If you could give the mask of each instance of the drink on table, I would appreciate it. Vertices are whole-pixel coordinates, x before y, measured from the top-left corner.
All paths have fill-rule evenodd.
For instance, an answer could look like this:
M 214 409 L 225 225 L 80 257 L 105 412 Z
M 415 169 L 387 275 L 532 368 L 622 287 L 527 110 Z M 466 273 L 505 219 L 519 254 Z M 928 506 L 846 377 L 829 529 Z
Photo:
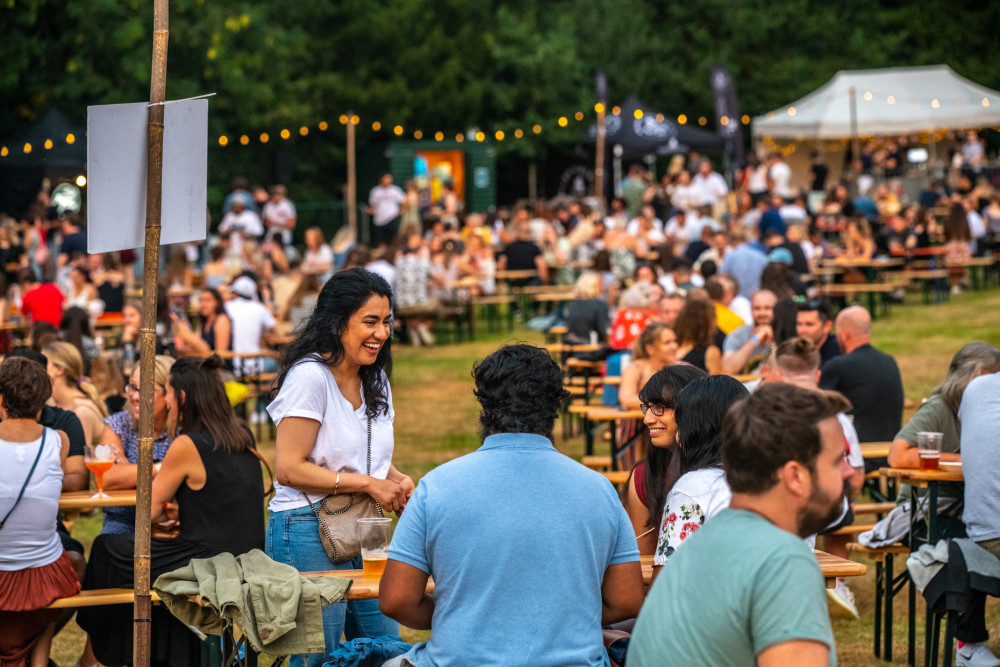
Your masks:
M 357 527 L 361 549 L 363 576 L 367 578 L 379 578 L 385 569 L 391 536 L 392 518 L 363 518 L 358 520 Z
M 103 491 L 103 475 L 112 468 L 115 463 L 112 450 L 109 445 L 99 445 L 93 446 L 87 445 L 85 449 L 85 465 L 95 476 L 97 491 L 91 498 L 109 498 L 110 496 Z
M 938 471 L 939 467 L 943 434 L 938 432 L 918 432 L 919 468 L 922 471 Z

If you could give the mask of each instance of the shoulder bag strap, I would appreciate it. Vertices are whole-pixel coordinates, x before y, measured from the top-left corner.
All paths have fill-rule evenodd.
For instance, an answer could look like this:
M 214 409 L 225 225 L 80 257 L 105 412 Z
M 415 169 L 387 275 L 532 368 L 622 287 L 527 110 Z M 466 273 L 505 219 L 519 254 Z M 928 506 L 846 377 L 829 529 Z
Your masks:
M 27 476 L 13 505 L 0 522 L 0 529 L 2 529 L 7 520 L 20 501 L 33 475 L 45 444 L 46 434 L 48 429 L 43 429 L 43 433 L 36 456 L 29 471 Z
M 255 448 L 251 447 L 250 450 L 261 463 L 264 467 L 269 477 L 269 487 L 265 492 L 265 497 L 273 495 L 275 491 L 275 476 L 271 467 L 267 461 Z

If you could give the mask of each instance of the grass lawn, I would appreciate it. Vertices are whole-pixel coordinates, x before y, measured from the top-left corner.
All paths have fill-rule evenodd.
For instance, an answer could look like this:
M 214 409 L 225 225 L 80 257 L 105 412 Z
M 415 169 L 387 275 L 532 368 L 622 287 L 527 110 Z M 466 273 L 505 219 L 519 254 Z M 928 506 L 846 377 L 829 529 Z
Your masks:
M 394 351 L 395 368 L 392 379 L 396 437 L 395 466 L 417 479 L 433 468 L 479 447 L 477 408 L 470 375 L 473 363 L 509 340 L 542 344 L 542 334 L 518 331 L 513 334 L 480 335 L 475 342 L 416 349 L 398 345 Z M 873 344 L 895 356 L 900 366 L 907 396 L 916 406 L 945 376 L 951 357 L 965 343 L 978 338 L 1000 347 L 1000 290 L 993 289 L 986 292 L 966 293 L 952 297 L 950 303 L 922 306 L 917 295 L 908 295 L 909 305 L 893 306 L 891 314 L 875 321 Z M 872 650 L 874 590 L 874 563 L 866 562 L 870 569 L 866 576 L 849 580 L 863 618 L 859 620 L 834 620 L 833 626 L 837 642 L 838 662 L 842 667 L 874 665 Z M 82 632 L 73 622 L 56 638 L 52 656 L 60 666 L 74 665 L 83 645 Z M 895 601 L 894 661 L 905 660 L 906 622 L 906 596 L 902 593 Z M 88 545 L 99 531 L 100 516 L 78 519 L 73 535 Z M 557 448 L 571 457 L 579 458 L 584 450 L 582 435 L 563 441 L 558 423 L 556 427 Z M 991 598 L 987 608 L 987 626 L 1000 631 L 1000 602 Z M 922 656 L 923 599 L 918 595 L 918 656 Z M 417 641 L 429 634 L 403 629 L 404 640 Z M 273 459 L 273 440 L 262 441 L 260 450 Z M 1000 654 L 1000 632 L 994 631 L 990 646 L 995 653 Z M 914 409 L 903 415 L 906 422 Z M 896 572 L 904 566 L 897 560 Z

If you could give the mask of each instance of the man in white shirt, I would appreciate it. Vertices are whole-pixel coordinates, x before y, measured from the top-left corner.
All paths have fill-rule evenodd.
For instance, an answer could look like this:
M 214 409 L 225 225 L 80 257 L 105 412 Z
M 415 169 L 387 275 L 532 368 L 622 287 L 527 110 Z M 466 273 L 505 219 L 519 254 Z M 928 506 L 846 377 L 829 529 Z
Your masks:
M 371 189 L 369 196 L 369 211 L 373 218 L 375 236 L 374 241 L 381 246 L 388 246 L 394 239 L 397 233 L 400 219 L 400 207 L 406 200 L 406 195 L 404 191 L 393 183 L 392 173 L 386 173 L 381 177 L 379 185 Z
M 771 187 L 771 193 L 787 199 L 791 196 L 790 180 L 792 175 L 790 167 L 782 159 L 780 155 L 776 153 L 772 153 L 769 158 L 768 163 L 768 177 Z
M 712 169 L 712 164 L 708 160 L 704 160 L 700 163 L 698 172 L 694 177 L 691 185 L 695 192 L 697 205 L 702 206 L 707 205 L 713 208 L 728 194 L 729 189 L 722 175 Z
M 226 302 L 225 308 L 232 322 L 232 352 L 237 355 L 259 353 L 262 349 L 261 340 L 263 335 L 272 329 L 276 324 L 276 320 L 267 307 L 257 300 L 257 286 L 253 279 L 248 276 L 240 276 L 230 286 L 230 291 L 235 295 L 234 299 Z M 276 371 L 277 365 L 273 357 L 248 358 L 240 357 L 233 360 L 234 371 L 238 374 Z
M 218 230 L 220 234 L 229 234 L 231 241 L 229 248 L 229 255 L 239 257 L 242 253 L 242 243 L 244 239 L 257 239 L 265 232 L 259 215 L 247 207 L 248 196 L 234 197 L 231 203 L 231 210 L 225 214 L 220 223 Z
M 264 206 L 262 212 L 263 221 L 269 236 L 277 232 L 281 232 L 283 245 L 288 246 L 292 241 L 292 234 L 297 218 L 295 206 L 287 197 L 287 188 L 283 185 L 279 184 L 272 187 L 269 200 Z

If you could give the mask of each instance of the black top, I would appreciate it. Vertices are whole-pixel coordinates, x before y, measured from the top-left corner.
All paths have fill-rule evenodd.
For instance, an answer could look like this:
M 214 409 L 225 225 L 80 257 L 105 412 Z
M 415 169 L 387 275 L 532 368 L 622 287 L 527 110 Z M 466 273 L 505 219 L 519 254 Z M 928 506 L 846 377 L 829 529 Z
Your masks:
M 702 253 L 710 248 L 710 245 L 699 239 L 690 243 L 684 253 L 685 257 L 690 260 L 693 265 L 696 262 Z
M 851 402 L 853 407 L 849 414 L 853 414 L 855 428 L 861 442 L 877 442 L 892 441 L 900 430 L 904 399 L 904 393 L 899 369 L 893 357 L 865 344 L 848 354 L 841 355 L 831 360 L 823 367 L 819 384 L 820 389 L 835 390 L 841 393 Z
M 67 434 L 69 442 L 68 456 L 84 456 L 85 452 L 86 438 L 85 432 L 79 419 L 72 411 L 65 410 L 55 406 L 45 405 L 42 410 L 38 424 L 62 431 Z
M 227 552 L 240 554 L 262 546 L 264 542 L 264 492 L 260 461 L 249 451 L 231 455 L 223 448 L 216 448 L 214 441 L 207 431 L 184 433 L 193 440 L 207 473 L 205 485 L 200 490 L 192 490 L 183 482 L 176 492 L 182 540 L 195 543 L 213 553 Z
M 841 351 L 838 343 L 835 337 L 832 334 L 827 336 L 826 340 L 819 350 L 821 358 L 820 367 L 823 368 L 827 362 L 841 354 Z
M 87 240 L 86 235 L 83 231 L 66 235 L 63 239 L 59 250 L 60 254 L 72 255 L 73 252 L 80 252 L 86 254 L 87 250 Z
M 18 283 L 17 282 L 21 258 L 24 254 L 24 249 L 19 245 L 12 245 L 7 248 L 0 248 L 0 267 L 1 267 L 8 286 Z
M 537 268 L 535 259 L 542 254 L 538 245 L 531 241 L 527 240 L 515 240 L 508 245 L 503 252 L 507 259 L 506 270 L 534 270 Z
M 707 347 L 702 346 L 700 347 L 696 347 L 689 351 L 681 360 L 707 372 L 707 369 L 705 365 L 705 360 L 707 349 Z
M 97 286 L 97 291 L 99 298 L 105 303 L 105 312 L 112 313 L 121 313 L 125 303 L 125 288 L 123 283 L 114 284 L 106 281 Z
M 571 301 L 566 309 L 565 322 L 568 330 L 565 338 L 567 343 L 589 343 L 591 331 L 597 332 L 599 342 L 605 342 L 610 325 L 610 318 L 607 304 L 602 300 L 595 298 Z

